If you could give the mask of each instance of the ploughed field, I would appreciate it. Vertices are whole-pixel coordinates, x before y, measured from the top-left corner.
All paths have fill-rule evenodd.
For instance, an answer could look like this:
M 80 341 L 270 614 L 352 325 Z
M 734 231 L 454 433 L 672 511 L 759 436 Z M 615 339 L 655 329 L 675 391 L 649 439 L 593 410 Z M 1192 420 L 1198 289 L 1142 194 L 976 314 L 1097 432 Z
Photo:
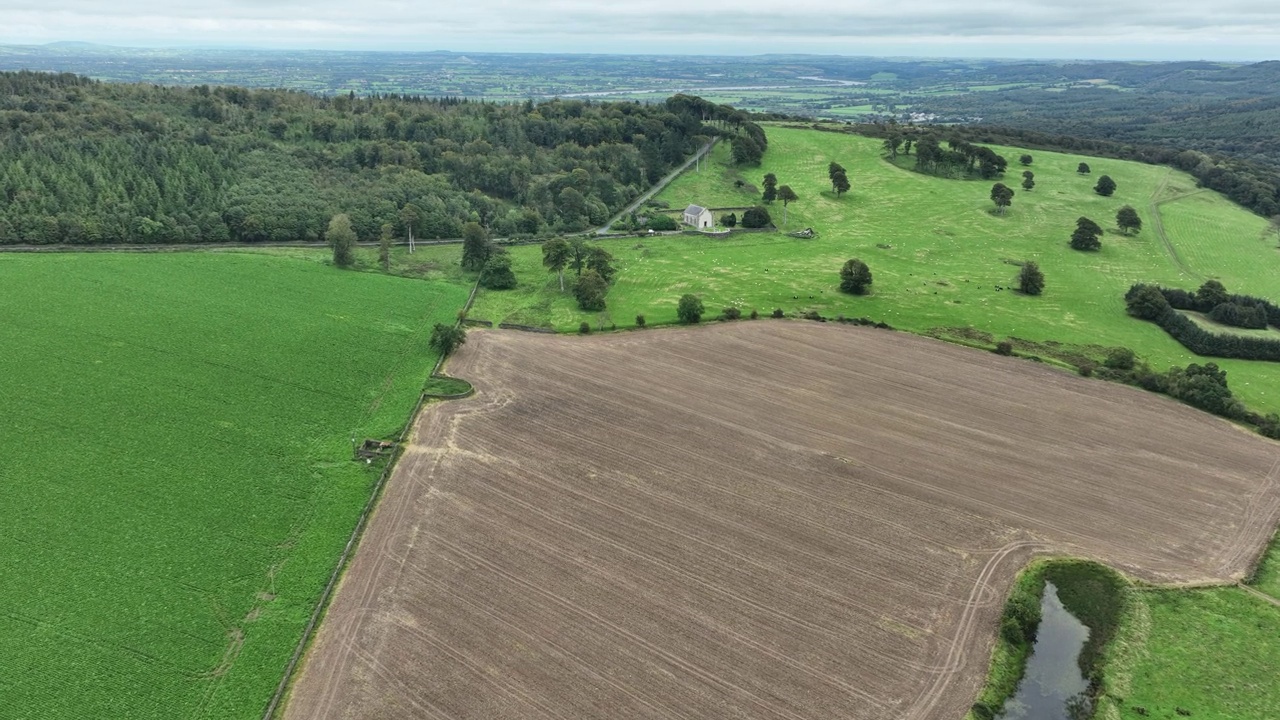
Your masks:
M 1035 553 L 1068 553 L 1101 560 L 1148 581 L 1192 583 L 1238 579 L 1261 551 L 1280 512 L 1275 468 L 1280 446 L 1160 396 L 928 339 L 866 328 L 765 320 L 677 330 L 584 337 L 475 331 L 448 368 L 477 387 L 475 398 L 431 407 L 420 418 L 415 442 L 398 467 L 291 694 L 288 717 L 567 718 L 961 718 L 983 680 L 1000 608 L 1015 572 Z

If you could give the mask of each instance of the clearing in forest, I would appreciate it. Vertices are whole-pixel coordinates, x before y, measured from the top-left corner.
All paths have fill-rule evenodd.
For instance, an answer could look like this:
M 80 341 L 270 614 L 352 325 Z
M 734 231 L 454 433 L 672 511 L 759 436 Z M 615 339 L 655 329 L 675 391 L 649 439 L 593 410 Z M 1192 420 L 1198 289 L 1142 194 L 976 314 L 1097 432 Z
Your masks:
M 486 331 L 474 333 L 448 369 L 475 384 L 477 396 L 428 408 L 383 498 L 291 695 L 287 717 L 682 718 L 914 718 L 960 718 L 982 683 L 1001 605 L 1016 571 L 1035 553 L 1066 553 L 1099 560 L 1156 583 L 1225 581 L 1241 577 L 1263 548 L 1280 513 L 1276 444 L 1158 395 L 906 334 L 814 323 L 763 320 L 681 330 L 575 337 Z

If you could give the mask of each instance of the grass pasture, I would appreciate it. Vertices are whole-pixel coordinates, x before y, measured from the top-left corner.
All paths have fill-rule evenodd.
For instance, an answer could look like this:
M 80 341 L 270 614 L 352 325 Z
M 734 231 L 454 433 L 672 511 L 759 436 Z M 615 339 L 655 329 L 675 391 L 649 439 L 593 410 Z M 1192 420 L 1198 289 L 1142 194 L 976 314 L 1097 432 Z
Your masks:
M 1020 188 L 1019 148 L 995 147 L 1013 163 L 1003 180 L 1017 191 L 1007 215 L 997 216 L 989 199 L 990 182 L 941 179 L 897 167 L 883 159 L 879 141 L 850 135 L 773 127 L 763 167 L 744 170 L 728 166 L 728 145 L 721 144 L 701 173 L 685 173 L 658 196 L 675 208 L 691 203 L 714 207 L 752 205 L 759 193 L 733 187 L 738 178 L 757 188 L 764 173 L 772 172 L 801 197 L 789 207 L 786 231 L 812 227 L 821 235 L 815 240 L 790 239 L 780 233 L 739 235 L 723 240 L 678 235 L 604 241 L 617 260 L 618 276 L 608 295 L 607 316 L 581 312 L 541 266 L 538 246 L 513 248 L 519 289 L 480 293 L 472 317 L 575 330 L 581 321 L 629 329 L 638 313 L 651 325 L 673 323 L 678 297 L 687 291 L 701 296 L 711 318 L 730 305 L 765 313 L 780 307 L 790 315 L 813 309 L 827 316 L 869 317 L 916 333 L 944 327 L 972 327 L 999 337 L 1012 336 L 1034 341 L 1130 347 L 1159 368 L 1202 361 L 1153 325 L 1127 317 L 1122 294 L 1136 281 L 1194 289 L 1208 276 L 1218 277 L 1230 290 L 1280 300 L 1280 252 L 1264 233 L 1266 223 L 1211 191 L 1196 192 L 1192 178 L 1163 166 L 1031 150 L 1037 185 L 1030 193 Z M 1233 389 L 1251 408 L 1280 412 L 1280 366 L 1243 361 L 1214 360 L 1228 371 Z M 838 269 L 850 256 L 866 260 L 875 278 L 872 295 L 859 298 L 838 293 Z M 1076 219 L 1083 214 L 1107 228 L 1100 253 L 1080 253 L 1067 246 Z M 1026 297 L 1012 291 L 1019 261 L 1037 260 L 1048 280 L 1042 297 Z M 1116 211 L 1126 203 L 1137 208 L 1145 223 L 1142 232 L 1129 238 L 1114 228 Z M 854 189 L 838 199 L 830 192 L 826 168 L 833 159 L 846 167 Z M 1091 188 L 1106 173 L 1119 184 L 1114 197 L 1099 197 Z M 1152 215 L 1157 202 L 1165 236 L 1160 236 Z M 1089 176 L 1075 172 L 1080 161 L 1093 166 Z M 777 202 L 769 210 L 781 225 L 782 207 Z
M 432 323 L 451 319 L 468 295 L 466 284 L 340 272 L 319 262 L 241 253 L 14 255 L 0 256 L 0 343 L 5 349 L 0 377 L 4 429 L 0 441 L 0 633 L 0 717 L 243 718 L 261 714 L 371 487 L 376 470 L 351 461 L 351 438 L 392 436 L 402 426 L 435 359 L 426 342 Z

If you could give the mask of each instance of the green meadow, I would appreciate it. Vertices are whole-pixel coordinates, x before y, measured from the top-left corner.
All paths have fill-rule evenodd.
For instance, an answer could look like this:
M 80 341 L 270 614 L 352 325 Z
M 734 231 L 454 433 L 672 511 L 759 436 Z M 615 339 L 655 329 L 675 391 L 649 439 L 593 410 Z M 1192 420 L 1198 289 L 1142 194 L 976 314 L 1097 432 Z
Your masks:
M 1219 278 L 1231 291 L 1280 300 L 1280 254 L 1265 222 L 1213 192 L 1196 189 L 1192 177 L 1162 166 L 1039 151 L 1028 169 L 1018 164 L 1022 149 L 994 147 L 1012 162 L 1003 181 L 1017 191 L 1011 208 L 1001 217 L 989 199 L 991 181 L 945 179 L 917 173 L 886 161 L 878 141 L 851 135 L 771 126 L 769 148 L 761 168 L 731 167 L 726 144 L 716 147 L 710 163 L 677 179 L 657 198 L 676 208 L 692 203 L 716 208 L 758 204 L 761 177 L 771 171 L 801 198 L 788 207 L 785 228 L 781 202 L 768 207 L 776 223 L 786 232 L 812 227 L 820 236 L 808 241 L 778 233 L 742 234 L 723 239 L 678 235 L 602 241 L 617 259 L 618 273 L 604 313 L 583 313 L 543 267 L 537 245 L 512 248 L 519 287 L 511 291 L 482 291 L 470 316 L 476 318 L 574 330 L 584 321 L 598 327 L 632 328 L 639 313 L 650 326 L 676 322 L 677 299 L 686 292 L 701 296 L 711 319 L 729 305 L 766 314 L 779 307 L 790 316 L 813 310 L 827 316 L 868 317 L 916 333 L 959 327 L 1041 343 L 1129 347 L 1158 368 L 1201 361 L 1155 326 L 1126 316 L 1122 294 L 1136 281 L 1193 289 L 1207 278 Z M 1214 360 L 1228 372 L 1233 391 L 1255 411 L 1280 411 L 1280 366 L 1245 361 Z M 840 266 L 853 256 L 866 261 L 875 276 L 872 294 L 859 298 L 838 292 Z M 1079 216 L 1088 216 L 1107 229 L 1099 253 L 1072 251 L 1067 241 Z M 1029 298 L 1013 291 L 1019 262 L 1036 260 L 1047 277 L 1044 295 Z M 1145 224 L 1139 235 L 1125 236 L 1115 228 L 1115 212 L 1126 203 L 1137 209 Z M 831 160 L 846 166 L 853 189 L 836 198 L 826 178 Z M 1092 187 L 1103 173 L 1112 176 L 1119 188 L 1110 199 L 1096 195 Z M 1024 168 L 1035 172 L 1036 187 L 1028 193 L 1020 185 Z M 1079 162 L 1091 164 L 1091 175 L 1076 173 Z
M 430 327 L 453 319 L 470 289 L 465 281 L 411 279 L 340 271 L 314 259 L 243 253 L 0 255 L 0 393 L 4 409 L 0 443 L 0 649 L 0 716 L 29 718 L 260 717 L 380 470 L 352 460 L 351 438 L 395 436 L 406 420 L 436 359 L 428 345 Z

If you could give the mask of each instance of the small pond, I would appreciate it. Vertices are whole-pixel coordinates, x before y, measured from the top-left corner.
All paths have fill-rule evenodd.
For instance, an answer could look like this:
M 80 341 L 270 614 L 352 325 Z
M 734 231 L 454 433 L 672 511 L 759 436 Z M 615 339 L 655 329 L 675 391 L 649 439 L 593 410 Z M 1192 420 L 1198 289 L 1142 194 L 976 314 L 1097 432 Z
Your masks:
M 1041 604 L 1042 616 L 1033 650 L 1027 662 L 1025 674 L 1014 696 L 1007 701 L 999 720 L 1082 720 L 1091 714 L 1087 693 L 1088 681 L 1082 674 L 1077 662 L 1079 654 L 1089 637 L 1089 629 L 1065 609 L 1058 596 L 1057 588 L 1051 583 L 1046 583 Z

